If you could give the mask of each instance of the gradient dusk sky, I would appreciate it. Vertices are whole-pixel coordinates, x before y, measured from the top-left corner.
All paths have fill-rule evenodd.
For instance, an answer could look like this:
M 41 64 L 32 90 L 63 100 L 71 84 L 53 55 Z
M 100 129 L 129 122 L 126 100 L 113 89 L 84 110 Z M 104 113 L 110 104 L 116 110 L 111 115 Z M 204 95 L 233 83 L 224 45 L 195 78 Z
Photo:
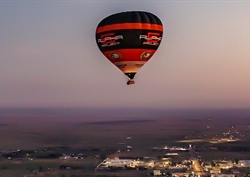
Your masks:
M 250 108 L 250 1 L 198 1 L 130 0 L 110 0 L 68 1 L 40 0 L 16 1 L 0 0 L 0 107 L 34 107 L 99 108 L 155 108 L 159 109 L 178 108 Z M 97 24 L 105 17 L 115 13 L 133 10 L 151 12 L 160 18 L 164 26 L 164 33 L 162 42 L 156 53 L 151 59 L 135 76 L 136 85 L 126 86 L 127 77 L 106 59 L 99 50 L 95 41 L 95 32 Z

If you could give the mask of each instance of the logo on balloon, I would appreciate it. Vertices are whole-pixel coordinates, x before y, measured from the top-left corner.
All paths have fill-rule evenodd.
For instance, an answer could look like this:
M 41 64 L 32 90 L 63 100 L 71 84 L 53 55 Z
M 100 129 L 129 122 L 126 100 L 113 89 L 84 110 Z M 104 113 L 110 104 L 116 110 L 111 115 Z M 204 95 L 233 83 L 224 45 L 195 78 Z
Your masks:
M 151 45 L 158 46 L 160 41 L 161 41 L 162 38 L 160 33 L 152 32 L 148 32 L 148 34 L 146 35 L 141 35 L 140 34 L 139 39 L 143 39 L 146 41 L 142 43 L 145 45 Z
M 126 67 L 128 65 L 126 64 L 115 64 L 117 67 L 121 69 Z
M 123 39 L 123 35 L 116 35 L 113 33 L 107 33 L 109 34 L 104 34 L 100 36 L 102 37 L 97 40 L 99 44 L 100 43 L 101 43 L 101 47 L 107 47 L 117 45 L 121 44 L 120 43 L 120 42 L 116 40 Z
M 118 60 L 122 58 L 122 55 L 120 53 L 116 52 L 111 52 L 109 55 L 110 58 L 114 60 Z
M 140 68 L 145 64 L 142 63 L 140 64 L 135 64 L 135 67 Z
M 152 54 L 153 53 L 146 51 L 148 52 L 143 52 L 140 57 L 142 58 L 140 59 L 146 60 L 150 58 Z

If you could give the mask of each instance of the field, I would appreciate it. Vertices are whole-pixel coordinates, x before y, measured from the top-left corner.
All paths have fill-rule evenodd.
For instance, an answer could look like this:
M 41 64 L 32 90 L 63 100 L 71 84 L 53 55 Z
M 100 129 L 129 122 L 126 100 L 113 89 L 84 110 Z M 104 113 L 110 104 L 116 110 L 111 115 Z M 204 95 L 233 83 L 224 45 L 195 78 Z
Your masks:
M 32 161 L 17 160 L 13 161 L 7 160 L 1 160 L 0 163 L 0 177 L 2 176 L 7 177 L 7 175 L 13 176 L 18 176 L 18 177 L 26 174 L 34 175 L 36 174 L 36 170 L 42 169 L 43 172 L 38 174 L 41 176 L 43 173 L 45 177 L 46 176 L 53 174 L 53 176 L 60 176 L 63 174 L 90 174 L 88 175 L 93 174 L 94 168 L 99 162 L 100 164 L 100 160 L 96 160 L 92 158 L 87 158 L 83 160 L 81 159 L 62 160 L 60 159 L 47 159 L 43 160 L 39 159 L 36 159 Z M 59 170 L 61 166 L 70 166 L 79 167 L 79 169 L 77 170 L 71 169 Z

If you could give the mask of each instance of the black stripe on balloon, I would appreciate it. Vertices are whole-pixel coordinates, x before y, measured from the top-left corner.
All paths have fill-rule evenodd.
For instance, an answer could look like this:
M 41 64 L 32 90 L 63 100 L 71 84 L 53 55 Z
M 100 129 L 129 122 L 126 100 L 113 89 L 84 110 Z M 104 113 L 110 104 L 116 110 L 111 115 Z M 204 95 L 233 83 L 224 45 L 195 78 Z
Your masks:
M 126 12 L 123 12 L 111 15 L 103 19 L 98 25 L 98 27 L 119 23 L 144 23 L 157 24 L 162 25 L 162 23 L 160 19 L 155 15 L 151 13 L 147 12 L 139 11 L 130 11 Z
M 96 35 L 96 41 L 99 48 L 102 52 L 111 50 L 124 49 L 132 48 L 136 49 L 140 48 L 141 49 L 151 49 L 156 50 L 159 46 L 161 42 L 163 33 L 162 31 L 148 30 L 144 30 L 133 29 L 129 30 L 118 30 L 105 32 L 97 34 Z M 155 36 L 152 38 L 150 37 Z

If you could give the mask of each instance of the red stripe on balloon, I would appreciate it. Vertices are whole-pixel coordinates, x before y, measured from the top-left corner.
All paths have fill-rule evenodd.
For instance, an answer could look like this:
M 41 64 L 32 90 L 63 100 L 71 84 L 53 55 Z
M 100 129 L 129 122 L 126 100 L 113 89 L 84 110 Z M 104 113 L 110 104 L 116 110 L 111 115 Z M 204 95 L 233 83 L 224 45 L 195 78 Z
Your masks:
M 157 50 L 147 49 L 119 49 L 115 50 L 112 50 L 103 52 L 103 53 L 107 59 L 108 59 L 113 63 L 117 62 L 130 61 L 148 61 L 152 56 L 155 52 Z M 150 55 L 148 58 L 144 59 L 142 57 L 143 53 L 145 55 L 148 55 L 144 53 L 147 52 L 151 54 Z M 115 57 L 112 58 L 112 56 L 118 56 L 121 58 L 115 59 Z
M 163 31 L 163 27 L 162 25 L 146 23 L 122 23 L 118 24 L 115 24 L 98 27 L 96 30 L 96 33 L 99 33 L 109 31 L 117 30 L 134 29 L 151 30 Z

